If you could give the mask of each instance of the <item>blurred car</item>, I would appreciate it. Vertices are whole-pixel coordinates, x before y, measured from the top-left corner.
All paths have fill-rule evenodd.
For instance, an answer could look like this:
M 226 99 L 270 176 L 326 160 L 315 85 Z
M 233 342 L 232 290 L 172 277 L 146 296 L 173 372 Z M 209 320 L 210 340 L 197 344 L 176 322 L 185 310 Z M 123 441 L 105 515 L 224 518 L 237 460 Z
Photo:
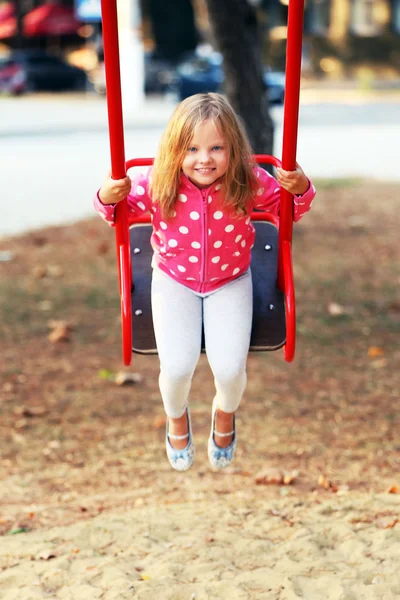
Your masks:
M 27 92 L 38 91 L 86 90 L 88 81 L 87 76 L 84 70 L 69 64 L 60 58 L 38 50 L 13 51 L 8 57 L 0 59 L 0 92 L 5 92 L 14 95 L 22 94 Z
M 177 64 L 172 61 L 160 58 L 152 52 L 146 52 L 144 55 L 144 88 L 145 94 L 162 94 L 168 91 L 175 78 L 176 68 Z
M 171 84 L 175 80 L 176 63 L 159 58 L 151 53 L 144 53 L 144 91 L 146 95 L 155 94 L 164 94 L 169 91 Z M 89 77 L 93 84 L 95 90 L 100 94 L 106 94 L 106 85 L 105 66 L 104 62 L 99 62 L 96 68 L 92 70 Z
M 196 52 L 189 58 L 185 60 L 177 67 L 176 76 L 170 87 L 176 94 L 179 100 L 183 100 L 187 97 L 197 93 L 218 92 L 222 89 L 224 80 L 223 59 L 221 54 L 217 52 L 212 52 L 203 54 Z M 265 85 L 268 91 L 268 95 L 270 103 L 275 104 L 282 104 L 284 100 L 285 86 L 285 74 L 281 72 L 275 72 L 266 67 L 263 75 Z

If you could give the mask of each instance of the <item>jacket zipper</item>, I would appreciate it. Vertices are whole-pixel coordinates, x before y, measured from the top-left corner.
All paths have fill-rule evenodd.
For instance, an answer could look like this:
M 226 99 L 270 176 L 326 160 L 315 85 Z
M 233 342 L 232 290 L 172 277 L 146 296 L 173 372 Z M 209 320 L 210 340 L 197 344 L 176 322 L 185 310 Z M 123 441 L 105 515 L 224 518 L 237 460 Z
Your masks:
M 203 258 L 201 274 L 200 291 L 202 293 L 204 292 L 205 282 L 207 273 L 206 268 L 208 251 L 207 253 L 207 242 L 208 238 L 207 231 L 207 195 L 208 189 L 203 189 L 205 190 L 201 190 L 201 195 L 202 201 L 201 205 L 202 223 L 202 241 L 203 245 L 202 258 Z

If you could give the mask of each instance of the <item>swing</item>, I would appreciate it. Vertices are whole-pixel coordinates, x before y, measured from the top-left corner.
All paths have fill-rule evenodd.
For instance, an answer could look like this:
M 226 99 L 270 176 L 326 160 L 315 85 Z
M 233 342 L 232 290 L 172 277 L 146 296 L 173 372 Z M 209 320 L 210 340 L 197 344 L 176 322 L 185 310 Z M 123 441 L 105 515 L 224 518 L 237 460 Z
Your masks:
M 253 318 L 250 351 L 276 350 L 283 347 L 285 361 L 291 362 L 294 358 L 296 329 L 295 298 L 292 259 L 293 199 L 289 192 L 281 188 L 280 213 L 279 220 L 266 212 L 253 212 L 251 216 L 256 232 L 255 244 L 253 248 L 251 268 L 253 283 Z M 122 343 L 123 361 L 125 365 L 131 365 L 132 351 L 143 354 L 153 354 L 157 353 L 153 328 L 150 296 L 152 248 L 150 244 L 151 224 L 149 215 L 137 217 L 128 214 L 126 199 L 116 205 L 115 227 L 120 296 L 121 301 Z M 111 162 L 111 172 L 114 179 L 123 179 L 130 168 L 152 165 L 153 159 L 147 158 L 125 161 L 116 0 L 101 0 Z M 266 155 L 254 155 L 257 162 L 281 166 L 288 171 L 296 168 L 296 157 L 304 0 L 289 0 L 286 55 L 286 76 L 284 108 L 282 162 L 275 157 Z

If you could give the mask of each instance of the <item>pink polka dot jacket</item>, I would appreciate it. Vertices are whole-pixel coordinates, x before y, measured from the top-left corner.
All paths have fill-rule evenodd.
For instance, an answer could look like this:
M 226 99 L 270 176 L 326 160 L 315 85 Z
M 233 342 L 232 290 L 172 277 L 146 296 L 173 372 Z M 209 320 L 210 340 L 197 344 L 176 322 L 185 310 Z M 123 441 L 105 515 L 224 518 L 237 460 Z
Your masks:
M 251 260 L 251 250 L 254 244 L 255 230 L 249 216 L 239 217 L 228 212 L 223 205 L 222 186 L 218 181 L 203 190 L 198 188 L 182 173 L 178 196 L 173 216 L 167 220 L 162 218 L 160 208 L 153 203 L 148 191 L 151 168 L 145 173 L 138 174 L 132 181 L 132 187 L 127 199 L 129 209 L 138 216 L 146 212 L 151 214 L 153 230 L 151 244 L 154 252 L 153 265 L 180 283 L 198 292 L 208 293 L 238 277 L 249 268 Z M 254 197 L 249 203 L 249 215 L 253 208 L 261 209 L 279 217 L 280 187 L 277 181 L 262 168 L 255 167 L 259 185 Z M 315 189 L 311 182 L 308 191 L 301 196 L 296 196 L 294 200 L 294 220 L 298 221 L 310 208 L 315 195 Z M 103 205 L 97 194 L 94 199 L 94 208 L 108 224 L 113 225 L 115 205 Z

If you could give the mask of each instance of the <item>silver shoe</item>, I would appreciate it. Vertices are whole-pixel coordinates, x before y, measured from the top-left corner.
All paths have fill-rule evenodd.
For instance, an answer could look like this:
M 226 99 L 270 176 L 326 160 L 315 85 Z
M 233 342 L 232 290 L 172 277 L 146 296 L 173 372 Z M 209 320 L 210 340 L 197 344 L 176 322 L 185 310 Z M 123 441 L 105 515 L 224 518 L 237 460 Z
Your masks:
M 210 464 L 217 469 L 221 469 L 230 465 L 234 457 L 236 446 L 236 435 L 235 414 L 233 418 L 233 431 L 226 433 L 220 433 L 215 430 L 215 413 L 217 408 L 213 403 L 212 416 L 211 433 L 208 442 L 208 456 Z M 217 446 L 214 440 L 214 436 L 215 434 L 222 437 L 234 436 L 230 445 L 224 448 Z
M 186 471 L 193 465 L 195 456 L 195 449 L 192 436 L 190 417 L 188 409 L 186 409 L 186 412 L 188 424 L 188 433 L 181 436 L 176 436 L 169 433 L 168 428 L 169 424 L 169 420 L 167 417 L 166 428 L 166 451 L 168 459 L 173 469 L 180 471 Z M 181 440 L 188 438 L 188 443 L 186 447 L 180 450 L 173 448 L 168 439 Z

